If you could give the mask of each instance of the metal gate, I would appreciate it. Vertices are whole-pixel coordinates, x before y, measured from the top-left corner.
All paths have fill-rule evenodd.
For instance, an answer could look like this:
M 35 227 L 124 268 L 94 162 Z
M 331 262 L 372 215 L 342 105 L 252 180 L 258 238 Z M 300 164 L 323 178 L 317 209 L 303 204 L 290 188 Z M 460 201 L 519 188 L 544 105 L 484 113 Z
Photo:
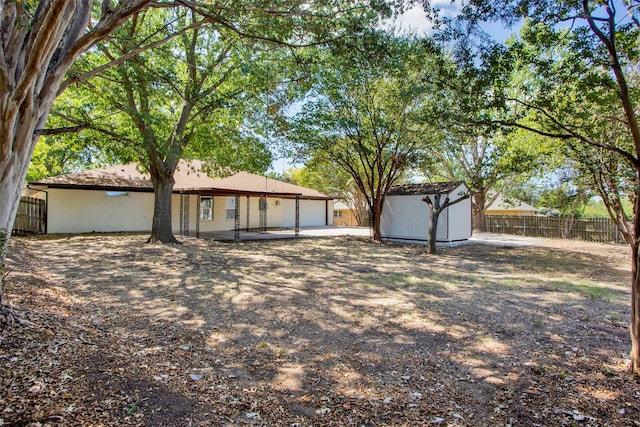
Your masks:
M 35 234 L 42 234 L 46 233 L 46 200 L 30 197 L 22 197 L 20 201 L 13 229 L 12 234 L 16 235 Z

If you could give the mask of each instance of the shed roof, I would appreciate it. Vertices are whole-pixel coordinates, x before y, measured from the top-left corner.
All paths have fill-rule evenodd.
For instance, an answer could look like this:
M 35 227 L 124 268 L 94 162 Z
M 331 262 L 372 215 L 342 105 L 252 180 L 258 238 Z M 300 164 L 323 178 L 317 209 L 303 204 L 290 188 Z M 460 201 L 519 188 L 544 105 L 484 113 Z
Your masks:
M 454 182 L 442 182 L 418 184 L 407 184 L 395 186 L 391 188 L 387 195 L 420 195 L 443 194 L 447 194 L 449 193 L 461 185 L 465 183 L 461 181 L 456 181 Z
M 189 162 L 181 160 L 174 174 L 175 183 L 173 192 L 248 193 L 298 196 L 321 199 L 330 199 L 331 197 L 312 189 L 283 182 L 247 172 L 239 172 L 228 177 L 216 178 L 207 174 L 204 162 L 195 160 Z M 125 189 L 131 191 L 152 191 L 153 187 L 149 174 L 140 172 L 136 164 L 117 165 L 47 178 L 30 184 L 61 188 L 105 189 Z

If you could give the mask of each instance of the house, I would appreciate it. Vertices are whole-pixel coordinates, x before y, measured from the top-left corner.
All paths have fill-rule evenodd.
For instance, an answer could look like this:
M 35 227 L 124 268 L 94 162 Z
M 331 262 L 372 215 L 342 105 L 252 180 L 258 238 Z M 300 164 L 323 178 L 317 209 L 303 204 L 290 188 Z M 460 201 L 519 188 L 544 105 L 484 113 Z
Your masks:
M 422 244 L 427 244 L 430 213 L 427 203 L 422 199 L 428 195 L 433 202 L 436 195 L 441 195 L 441 205 L 448 196 L 452 203 L 470 192 L 468 188 L 463 182 L 444 182 L 440 183 L 403 185 L 392 187 L 385 198 L 380 225 L 381 236 L 383 240 Z M 468 240 L 472 234 L 472 217 L 471 198 L 466 199 L 448 207 L 441 213 L 438 219 L 436 242 L 442 244 L 453 244 L 457 242 Z
M 224 178 L 212 178 L 204 172 L 204 163 L 199 161 L 180 161 L 174 176 L 175 182 L 172 199 L 172 227 L 175 233 L 199 237 L 200 233 L 236 230 L 259 230 L 331 225 L 333 218 L 333 205 L 332 198 L 315 190 L 290 184 L 245 172 L 240 172 Z M 28 188 L 39 191 L 40 198 L 47 199 L 47 233 L 121 232 L 151 231 L 154 202 L 153 188 L 149 176 L 139 171 L 135 164 L 126 164 L 53 177 L 30 183 Z
M 494 201 L 485 207 L 485 215 L 500 215 L 523 216 L 531 216 L 536 215 L 536 208 L 520 200 L 514 199 L 505 200 L 502 193 L 499 193 Z
M 361 225 L 358 221 L 354 209 L 341 201 L 334 201 L 333 208 L 333 225 L 338 226 L 357 226 Z

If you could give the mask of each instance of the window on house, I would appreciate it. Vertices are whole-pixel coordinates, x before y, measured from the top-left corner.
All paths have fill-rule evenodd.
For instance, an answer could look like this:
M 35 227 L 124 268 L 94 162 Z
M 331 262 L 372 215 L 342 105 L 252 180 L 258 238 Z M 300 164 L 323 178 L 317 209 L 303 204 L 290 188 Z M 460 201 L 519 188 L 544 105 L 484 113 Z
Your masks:
M 235 219 L 235 215 L 236 201 L 235 197 L 227 197 L 226 200 L 226 219 L 229 220 L 233 220 Z
M 200 220 L 206 221 L 213 220 L 213 198 L 210 196 L 201 197 L 200 204 Z
M 334 217 L 339 218 L 337 217 L 342 217 L 343 215 L 342 216 L 343 212 L 341 211 L 334 211 Z
M 129 192 L 119 191 L 107 191 L 106 194 L 107 197 L 118 197 L 129 196 Z

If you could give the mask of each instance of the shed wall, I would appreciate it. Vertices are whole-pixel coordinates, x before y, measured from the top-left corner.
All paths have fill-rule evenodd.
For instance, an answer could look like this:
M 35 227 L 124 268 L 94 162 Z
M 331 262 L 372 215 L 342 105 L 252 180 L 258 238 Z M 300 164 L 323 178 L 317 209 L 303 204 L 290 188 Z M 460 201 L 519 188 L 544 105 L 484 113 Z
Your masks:
M 383 238 L 396 239 L 403 239 L 421 241 L 427 241 L 429 211 L 426 203 L 421 200 L 423 196 L 413 195 L 403 195 L 401 196 L 387 196 L 385 199 L 381 218 L 380 227 L 381 234 Z
M 428 226 L 430 214 L 427 204 L 422 200 L 423 196 L 419 195 L 393 195 L 386 196 L 381 219 L 381 235 L 383 239 L 393 240 L 426 244 L 428 237 Z M 449 242 L 467 239 L 471 237 L 471 199 L 466 199 L 444 210 L 438 218 L 437 241 L 442 242 Z M 460 193 L 466 191 L 466 187 L 462 184 L 450 193 L 450 198 L 454 200 L 459 197 Z M 445 196 L 441 197 L 441 202 L 444 202 Z M 430 196 L 433 201 L 435 196 Z
M 449 225 L 447 240 L 452 241 L 465 240 L 470 238 L 472 234 L 472 202 L 470 197 L 447 208 Z M 450 193 L 450 199 L 454 201 L 467 191 L 467 186 L 461 185 Z

